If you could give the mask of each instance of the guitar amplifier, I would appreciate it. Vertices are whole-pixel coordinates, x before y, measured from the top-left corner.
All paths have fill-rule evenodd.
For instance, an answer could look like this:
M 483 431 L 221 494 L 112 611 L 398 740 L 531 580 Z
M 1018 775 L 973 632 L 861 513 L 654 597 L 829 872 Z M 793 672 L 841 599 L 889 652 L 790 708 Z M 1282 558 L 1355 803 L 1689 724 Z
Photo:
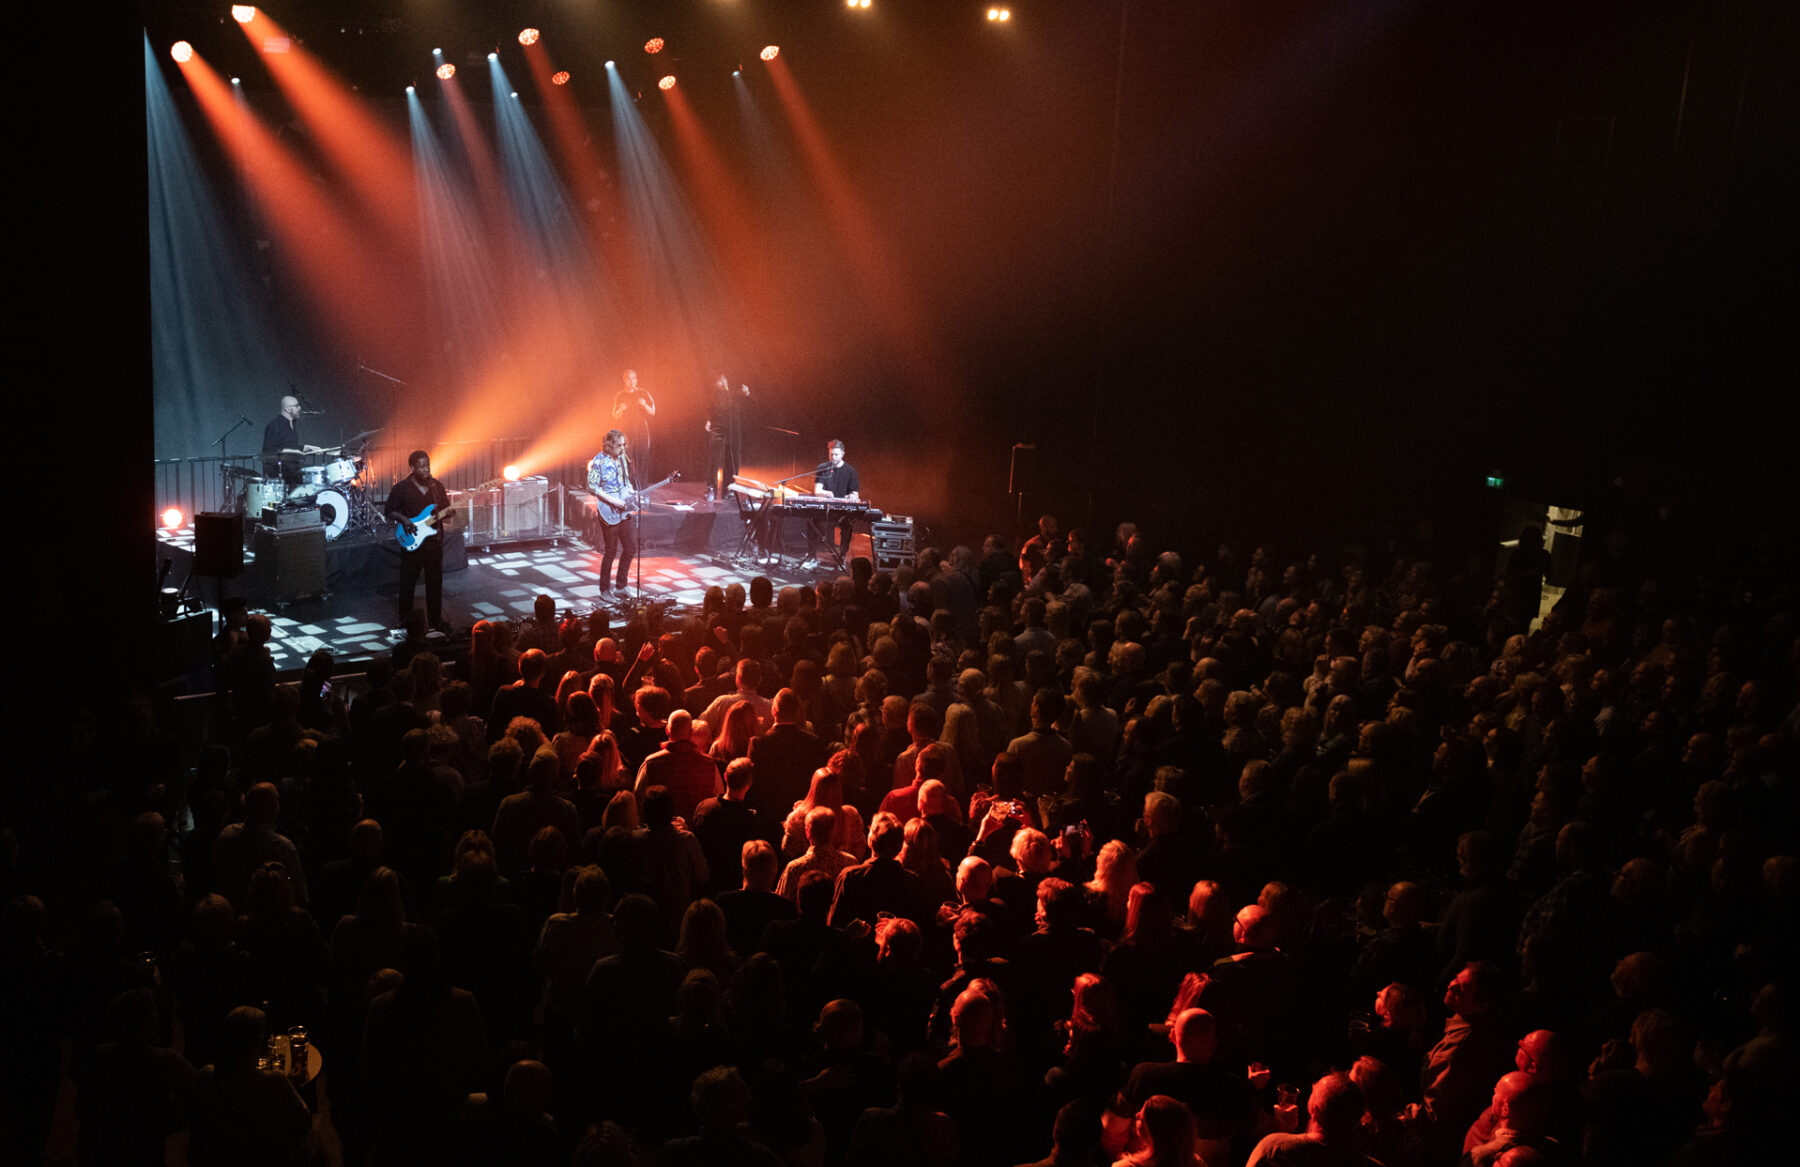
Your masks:
M 320 509 L 316 506 L 283 506 L 281 507 L 264 507 L 260 520 L 264 526 L 279 530 L 288 530 L 322 524 Z
M 870 524 L 870 540 L 875 570 L 891 570 L 904 566 L 913 566 L 916 561 L 915 526 L 910 516 L 890 515 Z
M 510 534 L 541 530 L 550 526 L 549 504 L 549 482 L 547 476 L 539 475 L 512 482 L 506 482 L 501 485 L 502 507 L 500 532 Z

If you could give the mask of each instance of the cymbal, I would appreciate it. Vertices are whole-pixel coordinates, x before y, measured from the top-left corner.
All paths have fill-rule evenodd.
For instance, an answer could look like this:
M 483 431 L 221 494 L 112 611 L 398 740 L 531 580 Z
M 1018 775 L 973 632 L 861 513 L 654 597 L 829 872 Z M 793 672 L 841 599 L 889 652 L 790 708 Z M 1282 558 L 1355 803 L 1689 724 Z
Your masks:
M 377 428 L 367 430 L 349 439 L 345 440 L 342 444 L 343 447 L 352 446 L 364 442 L 371 437 L 380 432 L 383 427 L 375 427 Z

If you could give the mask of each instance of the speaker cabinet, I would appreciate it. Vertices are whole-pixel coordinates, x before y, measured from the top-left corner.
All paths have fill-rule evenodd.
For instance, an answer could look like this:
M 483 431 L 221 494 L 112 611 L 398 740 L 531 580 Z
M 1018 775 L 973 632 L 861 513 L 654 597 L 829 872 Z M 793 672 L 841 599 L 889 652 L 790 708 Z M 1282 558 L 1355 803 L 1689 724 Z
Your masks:
M 320 597 L 326 590 L 326 539 L 323 525 L 279 531 L 259 526 L 256 536 L 256 570 L 254 574 L 258 591 L 275 602 L 282 603 L 304 597 Z
M 194 539 L 195 555 L 193 568 L 194 574 L 222 579 L 236 578 L 243 572 L 245 537 L 242 514 L 218 512 L 202 512 L 194 515 Z

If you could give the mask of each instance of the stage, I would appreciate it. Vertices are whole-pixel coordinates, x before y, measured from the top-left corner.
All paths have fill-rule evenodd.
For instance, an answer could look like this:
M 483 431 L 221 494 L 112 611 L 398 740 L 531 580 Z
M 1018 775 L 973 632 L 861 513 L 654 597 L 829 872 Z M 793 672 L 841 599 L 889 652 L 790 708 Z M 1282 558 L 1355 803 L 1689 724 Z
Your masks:
M 330 650 L 341 667 L 388 652 L 399 637 L 395 630 L 400 548 L 384 533 L 345 534 L 324 544 L 323 588 L 290 595 L 280 589 L 274 559 L 285 553 L 271 542 L 268 530 L 251 523 L 240 576 L 222 581 L 192 573 L 196 535 L 190 523 L 158 531 L 159 558 L 171 561 L 165 585 L 200 600 L 206 620 L 190 615 L 170 623 L 188 627 L 170 651 L 197 667 L 197 639 L 217 629 L 213 614 L 224 597 L 241 596 L 270 617 L 274 630 L 270 648 L 278 672 L 293 673 L 319 648 Z M 469 540 L 461 529 L 446 539 L 443 608 L 458 643 L 466 643 L 467 630 L 476 620 L 528 619 L 539 595 L 550 595 L 561 612 L 586 616 L 598 607 L 599 536 L 571 505 L 570 525 L 540 534 Z M 783 522 L 781 563 L 758 566 L 744 540 L 744 524 L 735 501 L 709 502 L 691 487 L 669 492 L 670 501 L 655 504 L 642 516 L 640 557 L 632 569 L 633 585 L 641 583 L 641 600 L 677 613 L 698 609 L 709 586 L 747 585 L 755 575 L 767 575 L 777 586 L 834 579 L 841 573 L 831 563 L 808 571 L 799 566 L 806 549 L 801 515 Z M 872 554 L 866 526 L 860 524 L 852 542 L 851 556 Z M 622 623 L 630 607 L 617 601 L 608 606 Z M 415 604 L 424 605 L 422 584 Z

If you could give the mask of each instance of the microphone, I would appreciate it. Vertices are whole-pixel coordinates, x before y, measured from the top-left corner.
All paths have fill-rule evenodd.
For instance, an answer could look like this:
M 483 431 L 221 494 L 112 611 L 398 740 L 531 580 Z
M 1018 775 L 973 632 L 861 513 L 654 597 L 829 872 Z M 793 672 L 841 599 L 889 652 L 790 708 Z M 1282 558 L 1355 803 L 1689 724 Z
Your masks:
M 305 408 L 303 407 L 301 411 L 301 415 L 322 415 L 323 411 L 315 409 Z

